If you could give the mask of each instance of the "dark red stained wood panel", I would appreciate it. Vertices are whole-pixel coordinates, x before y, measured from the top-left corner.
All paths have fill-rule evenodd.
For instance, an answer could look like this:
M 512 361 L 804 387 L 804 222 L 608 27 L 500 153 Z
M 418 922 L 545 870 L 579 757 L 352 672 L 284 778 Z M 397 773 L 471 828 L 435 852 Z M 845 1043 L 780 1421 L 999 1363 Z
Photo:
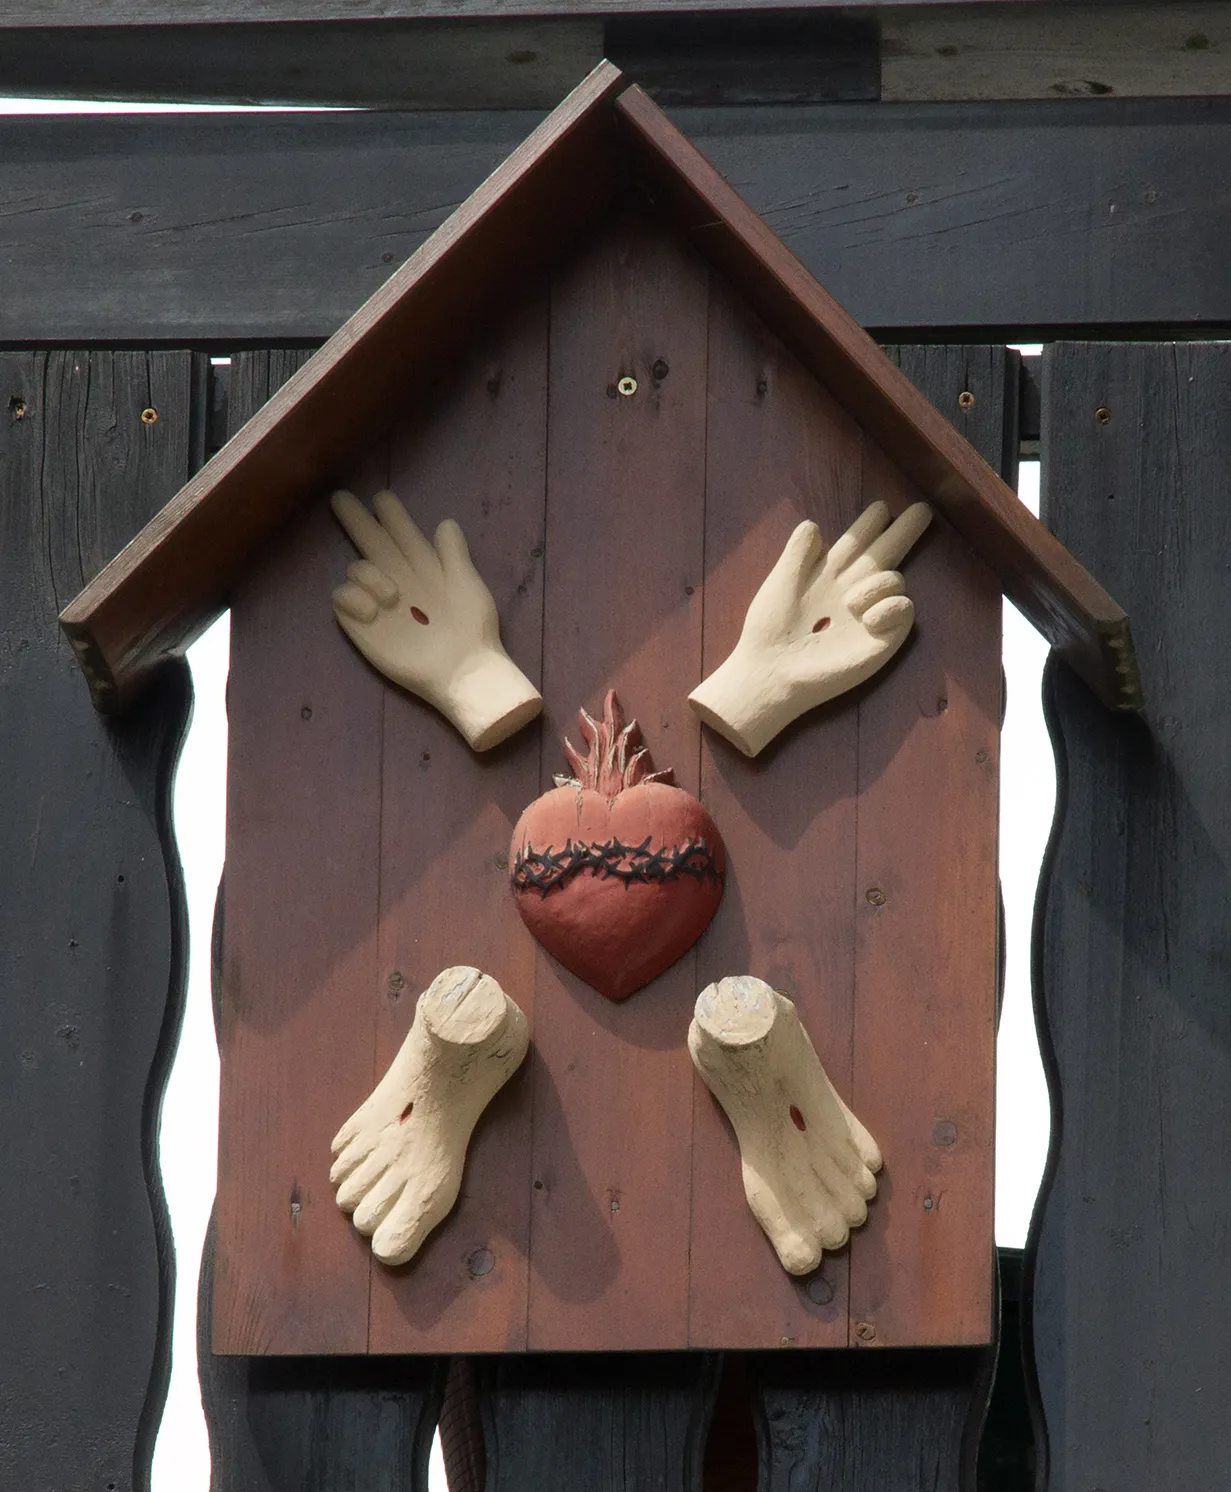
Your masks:
M 492 751 L 476 755 L 441 714 L 403 691 L 390 688 L 386 704 L 381 825 L 380 987 L 372 991 L 377 1032 L 375 1078 L 383 1074 L 409 1029 L 417 996 L 443 967 L 469 963 L 493 974 L 534 1023 L 535 944 L 520 922 L 508 886 L 507 854 L 512 829 L 522 809 L 539 792 L 539 730 L 533 725 Z M 428 536 L 446 516 L 458 520 L 499 609 L 504 645 L 533 682 L 540 678 L 547 397 L 548 294 L 544 284 L 513 317 L 477 345 L 447 380 L 439 397 L 394 437 L 390 484 Z M 370 1350 L 377 1352 L 524 1350 L 529 1245 L 531 1089 L 528 1060 L 481 1118 L 470 1147 L 461 1199 L 407 1269 L 391 1270 L 373 1261 Z
M 840 1094 L 851 1101 L 850 1060 L 854 963 L 851 911 L 854 896 L 858 706 L 849 698 L 804 718 L 752 762 L 709 730 L 702 734 L 702 795 L 728 843 L 730 862 L 725 902 L 699 947 L 698 988 L 727 974 L 752 973 L 791 996 Z M 715 275 L 711 287 L 703 673 L 717 667 L 737 641 L 747 606 L 798 521 L 812 517 L 830 543 L 859 513 L 862 434 L 850 418 Z M 720 1108 L 698 1078 L 695 1085 L 690 1343 L 713 1347 L 846 1346 L 849 1251 L 826 1255 L 817 1274 L 797 1281 L 785 1273 L 744 1201 L 738 1146 Z
M 247 577 L 232 599 L 225 959 L 220 1034 L 222 1059 L 214 1345 L 216 1351 L 252 1353 L 362 1352 L 366 1350 L 370 1251 L 336 1207 L 328 1178 L 331 1136 L 371 1083 L 375 1012 L 366 996 L 376 985 L 381 719 L 386 695 L 380 678 L 362 666 L 334 620 L 328 599 L 353 556 L 323 497 L 309 514 Z M 351 478 L 361 488 L 385 482 L 386 453 L 382 446 Z
M 543 788 L 564 763 L 557 741 L 565 731 L 575 740 L 578 706 L 595 711 L 609 686 L 639 720 L 659 767 L 674 767 L 680 786 L 697 791 L 699 732 L 685 698 L 700 676 L 708 274 L 699 260 L 660 232 L 629 216 L 554 281 L 552 305 L 546 565 Z M 694 951 L 620 1006 L 604 999 L 539 952 L 537 964 L 534 1068 L 533 1205 L 529 1343 L 532 1348 L 657 1348 L 683 1345 L 687 1335 L 692 1078 L 685 1038 L 696 991 Z M 620 397 L 614 386 L 626 374 L 639 382 L 635 396 Z
M 461 521 L 500 610 L 507 647 L 545 692 L 545 717 L 492 753 L 476 756 L 435 711 L 374 675 L 334 625 L 327 597 L 353 555 L 323 501 L 241 587 L 234 610 L 233 719 L 216 1344 L 231 1351 L 354 1353 L 940 1344 L 985 1341 L 990 1328 L 999 594 L 994 578 L 942 521 L 904 565 L 920 624 L 898 660 L 862 690 L 800 720 L 753 762 L 695 724 L 686 695 L 735 643 L 749 601 L 801 517 L 814 517 L 829 543 L 877 496 L 899 511 L 916 492 L 819 383 L 685 244 L 629 210 L 551 282 L 534 287 L 436 386 L 351 482 L 365 499 L 388 479 L 427 532 L 448 515 Z M 564 765 L 560 740 L 614 686 L 657 758 L 706 801 L 729 845 L 729 886 L 710 931 L 672 970 L 619 1006 L 604 1000 L 538 949 L 516 915 L 507 883 L 508 838 L 520 811 Z M 785 1276 L 744 1202 L 738 1154 L 725 1117 L 692 1072 L 685 1040 L 698 990 L 726 973 L 759 974 L 792 995 L 838 1089 L 880 1142 L 887 1164 L 868 1223 L 809 1280 Z M 458 1206 L 406 1269 L 386 1270 L 337 1209 L 327 1180 L 331 1134 L 368 1094 L 406 1036 L 419 991 L 453 962 L 491 970 L 532 1019 L 527 1063 L 478 1123 Z
M 997 916 L 997 853 L 1001 603 L 998 582 L 952 530 L 938 521 L 904 565 L 919 621 L 896 665 L 862 695 L 859 705 L 859 781 L 853 1108 L 881 1145 L 886 1163 L 877 1200 L 851 1246 L 851 1315 L 856 1341 L 885 1346 L 982 1343 L 990 1339 L 993 1250 L 993 1094 Z M 916 498 L 916 492 L 870 441 L 865 446 L 863 500 L 885 499 L 896 512 Z

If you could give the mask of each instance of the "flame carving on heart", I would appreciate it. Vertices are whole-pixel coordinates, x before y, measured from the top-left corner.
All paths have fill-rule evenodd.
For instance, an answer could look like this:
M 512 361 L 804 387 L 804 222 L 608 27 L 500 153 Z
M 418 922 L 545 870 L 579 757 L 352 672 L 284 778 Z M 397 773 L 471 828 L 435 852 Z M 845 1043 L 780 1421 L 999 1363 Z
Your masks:
M 514 829 L 510 851 L 511 881 L 518 911 L 532 934 L 555 959 L 609 999 L 622 1001 L 677 961 L 708 926 L 722 898 L 726 852 L 715 824 L 700 801 L 673 783 L 671 770 L 656 772 L 635 720 L 626 724 L 614 691 L 607 692 L 601 722 L 580 710 L 580 728 L 588 750 L 583 757 L 566 738 L 564 748 L 573 776 L 556 778 L 557 786 L 528 805 Z

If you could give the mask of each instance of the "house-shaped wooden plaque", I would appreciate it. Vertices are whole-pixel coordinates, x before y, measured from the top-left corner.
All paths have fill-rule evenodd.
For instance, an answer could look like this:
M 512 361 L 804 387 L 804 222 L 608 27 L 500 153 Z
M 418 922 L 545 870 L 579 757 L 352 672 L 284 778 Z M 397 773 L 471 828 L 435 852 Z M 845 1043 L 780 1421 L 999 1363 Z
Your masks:
M 988 1341 L 993 1319 L 992 1161 L 1001 592 L 1010 593 L 1110 705 L 1132 708 L 1137 683 L 1126 618 L 636 87 L 602 65 L 66 611 L 64 619 L 101 708 L 117 708 L 228 599 L 233 611 L 214 1348 L 233 1353 L 381 1353 L 956 1344 Z M 611 688 L 638 719 L 658 763 L 704 802 L 725 836 L 730 871 L 720 912 L 691 952 L 624 1004 L 610 1004 L 540 950 L 516 916 L 506 858 L 513 822 L 563 765 L 559 738 Z M 733 1134 L 690 1065 L 685 1040 L 696 992 L 728 973 L 754 973 L 793 997 L 835 1084 L 881 1145 L 886 1163 L 867 1224 L 808 1277 L 787 1276 L 745 1205 Z M 752 762 L 696 722 L 686 696 L 734 645 L 749 600 L 801 516 L 832 540 L 875 498 L 897 511 L 923 496 L 943 515 L 907 563 L 918 622 L 911 641 L 882 677 L 799 721 Z M 337 1206 L 328 1179 L 331 1136 L 385 1069 L 408 1030 L 416 994 L 452 963 L 492 972 L 530 1017 L 531 1055 L 478 1124 L 458 1205 L 406 1268 L 380 1266 Z M 396 490 L 424 530 L 455 517 L 498 604 L 506 648 L 543 691 L 544 715 L 494 751 L 476 756 L 443 718 L 369 669 L 336 626 L 328 599 L 354 554 L 327 505 L 337 487 Z

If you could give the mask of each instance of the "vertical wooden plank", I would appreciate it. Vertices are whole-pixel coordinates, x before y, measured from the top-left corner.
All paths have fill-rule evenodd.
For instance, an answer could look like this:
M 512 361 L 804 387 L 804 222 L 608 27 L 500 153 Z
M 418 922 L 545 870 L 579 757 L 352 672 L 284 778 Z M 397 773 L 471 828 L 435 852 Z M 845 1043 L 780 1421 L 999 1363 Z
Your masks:
M 547 512 L 542 788 L 563 764 L 558 738 L 575 734 L 577 707 L 600 708 L 604 690 L 615 687 L 629 715 L 638 717 L 659 768 L 673 767 L 679 785 L 697 792 L 699 730 L 685 698 L 700 676 L 707 274 L 699 259 L 631 215 L 555 279 L 552 295 Z M 696 989 L 694 951 L 625 1003 L 613 1005 L 540 952 L 537 956 L 533 1102 L 533 1192 L 529 1344 L 541 1350 L 592 1338 L 610 1348 L 679 1348 L 687 1339 L 692 1081 L 685 1040 Z M 631 398 L 616 391 L 624 375 L 638 380 Z
M 370 1084 L 375 1017 L 368 994 L 376 985 L 381 730 L 384 692 L 380 678 L 361 664 L 333 618 L 328 598 L 354 554 L 322 499 L 278 541 L 232 593 L 227 859 L 229 903 L 220 1032 L 221 1083 L 214 1347 L 223 1352 L 366 1351 L 370 1251 L 336 1206 L 328 1178 L 331 1135 Z M 387 479 L 387 448 L 379 448 L 351 474 L 350 483 L 364 489 Z
M 762 1436 L 758 1492 L 955 1492 L 974 1488 L 975 1439 L 969 1417 L 970 1405 L 986 1396 L 989 1358 L 964 1348 L 850 1354 L 760 1354 L 750 1361 L 761 1389 Z
M 718 1357 L 711 1353 L 606 1354 L 512 1356 L 485 1364 L 481 1371 L 487 1451 L 487 1492 L 574 1492 L 581 1487 L 590 1492 L 701 1492 L 705 1423 L 717 1384 Z
M 177 667 L 122 721 L 105 721 L 92 710 L 83 680 L 55 620 L 59 610 L 170 497 L 198 464 L 208 364 L 189 352 L 68 352 L 0 354 L 0 832 L 6 868 L 0 900 L 0 1124 L 4 1127 L 0 1180 L 11 1207 L 0 1274 L 0 1369 L 4 1406 L 0 1442 L 0 1485 L 16 1488 L 144 1484 L 166 1387 L 174 1265 L 156 1156 L 158 1109 L 176 1039 L 184 986 L 184 907 L 169 815 L 171 777 L 191 698 L 185 672 Z M 142 409 L 157 410 L 157 422 L 142 422 Z
M 876 1138 L 886 1159 L 876 1202 L 851 1244 L 851 1319 L 854 1343 L 882 1346 L 981 1343 L 991 1340 L 993 1312 L 993 1090 L 997 939 L 997 854 L 1001 604 L 998 584 L 947 525 L 937 523 L 904 565 L 918 623 L 898 662 L 862 694 L 859 704 L 859 796 L 854 1047 L 854 1109 Z M 869 443 L 865 448 L 863 503 L 883 498 L 898 512 L 917 496 L 898 471 Z M 948 356 L 922 378 L 936 402 L 956 413 L 958 389 L 946 400 L 937 386 L 953 375 Z M 988 377 L 974 393 L 1004 412 L 1004 380 Z M 964 366 L 961 383 L 975 381 Z
M 1227 997 L 1227 909 L 1231 902 L 1231 764 L 1225 659 L 1230 642 L 1225 498 L 1231 443 L 1225 412 L 1231 392 L 1231 349 L 1226 344 L 1145 346 L 1054 345 L 1044 353 L 1043 515 L 1059 536 L 1113 590 L 1130 611 L 1144 676 L 1145 710 L 1137 719 L 1117 718 L 1099 709 L 1065 669 L 1053 666 L 1045 690 L 1059 767 L 1057 814 L 1036 919 L 1035 989 L 1056 1114 L 1047 1182 L 1029 1244 L 1024 1309 L 1047 1436 L 1052 1488 L 1220 1486 L 1231 1454 L 1231 1354 L 1226 1279 L 1231 1260 L 1231 1190 L 1221 1158 L 1231 1126 L 1231 1005 Z
M 445 717 L 400 689 L 387 689 L 382 797 L 379 980 L 372 992 L 376 1023 L 375 1078 L 383 1074 L 409 1030 L 416 997 L 444 967 L 468 963 L 491 973 L 534 1021 L 535 945 L 520 922 L 508 884 L 508 850 L 513 827 L 523 808 L 538 792 L 540 741 L 536 724 L 489 752 L 475 754 Z M 461 523 L 474 560 L 497 601 L 505 647 L 533 682 L 541 673 L 546 438 L 548 297 L 545 285 L 450 372 L 433 405 L 396 432 L 390 482 L 427 535 L 447 516 Z M 501 1092 L 482 1118 L 470 1146 L 460 1202 L 405 1270 L 374 1265 L 370 1328 L 372 1352 L 521 1350 L 525 1348 L 529 1246 L 531 1086 L 525 1069 Z
M 857 707 L 842 699 L 799 722 L 751 762 L 712 731 L 702 732 L 702 796 L 725 837 L 729 859 L 724 905 L 699 947 L 698 988 L 729 974 L 752 973 L 791 996 L 838 1090 L 849 1100 L 854 953 L 851 926 L 855 868 Z M 711 288 L 706 502 L 703 677 L 726 657 L 737 640 L 747 607 L 797 523 L 811 517 L 831 543 L 859 513 L 863 437 L 848 415 L 716 277 Z M 699 1078 L 695 1085 L 690 1338 L 693 1344 L 727 1348 L 781 1345 L 829 1347 L 847 1345 L 848 1251 L 827 1255 L 815 1275 L 800 1279 L 786 1275 L 746 1204 L 735 1135 Z M 744 1281 L 739 1289 L 724 1289 L 722 1281 Z

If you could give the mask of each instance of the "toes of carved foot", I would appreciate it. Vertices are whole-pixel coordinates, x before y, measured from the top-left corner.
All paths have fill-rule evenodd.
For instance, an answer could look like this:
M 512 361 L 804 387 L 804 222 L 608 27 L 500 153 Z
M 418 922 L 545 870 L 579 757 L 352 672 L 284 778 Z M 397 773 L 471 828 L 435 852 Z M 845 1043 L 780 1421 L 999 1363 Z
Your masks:
M 405 1183 L 403 1177 L 390 1171 L 377 1181 L 354 1210 L 352 1221 L 359 1232 L 366 1236 L 372 1235 L 380 1226 L 401 1197 Z

